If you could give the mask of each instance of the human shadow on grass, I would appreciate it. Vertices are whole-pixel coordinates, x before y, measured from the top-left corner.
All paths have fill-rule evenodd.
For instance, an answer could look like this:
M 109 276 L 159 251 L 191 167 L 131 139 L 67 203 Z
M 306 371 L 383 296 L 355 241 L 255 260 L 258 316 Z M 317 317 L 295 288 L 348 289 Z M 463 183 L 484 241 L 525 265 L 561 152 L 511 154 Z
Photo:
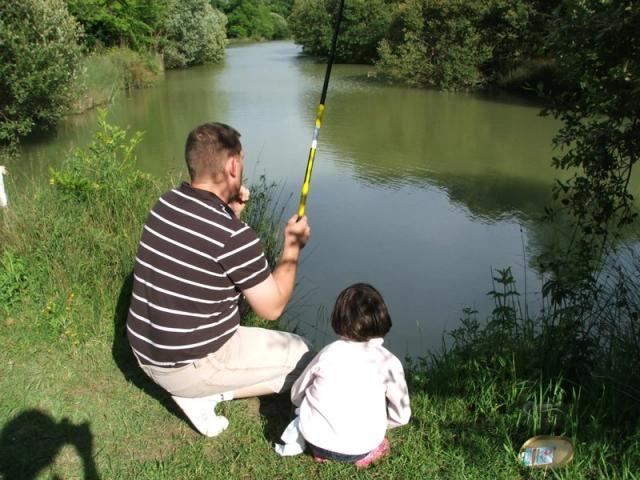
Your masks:
M 280 437 L 287 426 L 294 419 L 294 409 L 290 399 L 290 391 L 280 394 L 276 394 L 259 397 L 260 404 L 259 413 L 263 421 L 263 432 L 265 439 L 272 443 L 282 443 Z
M 66 418 L 62 419 L 59 423 L 41 410 L 31 409 L 22 412 L 9 421 L 4 427 L 0 436 L 0 476 L 6 480 L 28 480 L 35 479 L 46 467 L 52 463 L 64 445 L 70 445 L 74 447 L 82 462 L 84 471 L 84 478 L 91 480 L 100 479 L 93 458 L 94 453 L 93 438 L 88 422 L 77 425 L 72 423 Z M 52 478 L 61 478 L 57 476 Z
M 116 307 L 113 318 L 114 326 L 114 335 L 112 349 L 112 357 L 126 380 L 130 382 L 163 405 L 171 414 L 189 423 L 188 420 L 171 399 L 169 394 L 163 389 L 152 381 L 140 368 L 132 352 L 126 333 L 126 323 L 133 285 L 133 271 L 124 280 L 120 290 Z

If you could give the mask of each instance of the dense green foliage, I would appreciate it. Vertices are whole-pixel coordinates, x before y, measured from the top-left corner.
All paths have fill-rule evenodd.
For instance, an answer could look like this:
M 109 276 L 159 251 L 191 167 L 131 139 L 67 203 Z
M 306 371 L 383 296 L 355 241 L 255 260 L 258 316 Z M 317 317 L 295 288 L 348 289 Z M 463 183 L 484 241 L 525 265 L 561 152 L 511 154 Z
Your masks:
M 135 50 L 142 51 L 147 50 L 155 45 L 155 35 L 166 13 L 169 0 L 130 0 L 126 1 L 100 0 L 66 0 L 69 10 L 83 27 L 85 32 L 85 43 L 90 50 L 99 45 L 110 47 L 125 45 Z
M 289 37 L 289 30 L 286 18 L 291 12 L 293 0 L 213 0 L 211 5 L 228 15 L 227 34 L 230 38 L 239 39 L 268 40 L 284 39 Z
M 556 11 L 552 20 L 550 47 L 558 61 L 557 76 L 559 82 L 548 91 L 550 106 L 546 112 L 562 120 L 563 125 L 554 140 L 560 152 L 553 160 L 555 167 L 573 172 L 572 177 L 555 185 L 554 195 L 561 205 L 547 210 L 548 219 L 552 221 L 561 215 L 568 219 L 571 229 L 568 242 L 555 241 L 540 255 L 539 264 L 549 275 L 544 291 L 558 312 L 557 321 L 573 331 L 586 332 L 599 331 L 607 339 L 614 330 L 616 341 L 611 348 L 622 349 L 632 358 L 640 341 L 637 332 L 638 313 L 640 309 L 638 294 L 638 264 L 634 256 L 624 255 L 617 247 L 619 237 L 635 225 L 637 214 L 630 188 L 631 173 L 640 156 L 640 35 L 637 26 L 640 21 L 640 4 L 631 0 L 612 2 L 568 0 Z M 638 382 L 640 375 L 631 365 L 639 363 L 617 355 L 611 359 L 630 381 Z M 611 258 L 624 258 L 611 266 Z
M 388 1 L 382 0 L 347 0 L 345 4 L 336 53 L 336 60 L 340 62 L 363 63 L 371 63 L 376 57 L 376 51 L 378 44 L 386 34 L 391 21 L 391 14 Z M 339 0 L 296 0 L 289 21 L 294 40 L 303 46 L 303 50 L 307 53 L 315 55 L 324 55 L 328 54 L 336 21 L 337 8 L 339 4 Z
M 365 2 L 358 0 L 346 0 L 344 22 L 338 45 L 338 60 L 345 62 L 377 63 L 377 71 L 382 75 L 418 86 L 432 86 L 449 89 L 471 89 L 494 83 L 503 83 L 524 65 L 534 71 L 543 52 L 548 15 L 558 1 L 542 2 L 531 0 L 380 0 Z M 303 46 L 303 51 L 316 55 L 327 55 L 338 2 L 331 0 L 296 0 L 289 20 L 294 39 Z
M 284 38 L 286 35 L 286 21 L 283 30 L 282 20 L 284 20 L 281 16 L 272 13 L 266 3 L 262 0 L 231 0 L 225 4 L 223 9 L 228 19 L 228 25 L 227 30 L 229 38 L 242 38 L 265 39 Z M 281 21 L 276 29 L 276 17 Z
M 303 51 L 312 55 L 328 55 L 331 46 L 332 24 L 332 18 L 331 14 L 325 7 L 325 3 L 313 0 L 296 0 L 289 21 L 290 28 L 294 39 L 297 43 L 303 46 Z
M 208 0 L 173 0 L 169 8 L 163 23 L 163 35 L 162 50 L 164 54 L 165 64 L 168 68 L 174 68 L 219 61 L 223 58 L 226 41 L 225 27 L 227 18 L 220 11 L 213 8 Z
M 123 2 L 108 0 L 67 0 L 70 10 L 84 27 L 86 34 L 86 44 L 89 49 L 94 49 L 98 46 L 119 46 L 124 45 L 139 52 L 158 51 L 164 53 L 166 68 L 173 68 L 218 61 L 222 58 L 223 50 L 226 40 L 225 32 L 226 18 L 206 0 L 159 0 L 134 0 Z
M 80 55 L 79 39 L 80 30 L 76 22 L 68 12 L 63 0 L 27 0 L 18 2 L 0 2 L 0 143 L 12 141 L 31 132 L 36 125 L 45 127 L 54 124 L 64 114 L 73 95 L 72 86 L 78 70 Z
M 443 2 L 428 0 L 412 0 L 403 4 L 394 20 L 392 37 L 398 36 L 400 41 L 394 42 L 384 40 L 380 45 L 379 71 L 391 77 L 401 78 L 413 85 L 449 88 L 473 88 L 486 82 L 479 68 L 491 58 L 491 49 L 484 41 L 480 24 L 484 8 L 476 2 L 469 2 L 462 0 Z
M 520 69 L 526 68 L 532 73 L 544 66 L 541 56 L 545 47 L 549 11 L 555 2 L 539 2 L 528 0 L 510 1 L 506 0 L 468 1 L 408 0 L 400 3 L 388 38 L 380 44 L 378 73 L 419 86 L 432 86 L 448 89 L 468 89 L 505 83 Z
M 291 12 L 293 6 L 294 0 L 265 0 L 270 10 L 271 11 L 280 15 L 286 18 Z
M 630 0 L 614 2 L 586 1 L 566 1 L 553 18 L 551 44 L 562 67 L 558 69 L 559 85 L 549 93 L 550 107 L 546 112 L 561 119 L 564 125 L 555 139 L 556 144 L 563 149 L 563 154 L 554 159 L 555 166 L 562 169 L 579 167 L 579 172 L 572 181 L 558 186 L 559 192 L 565 193 L 573 212 L 585 228 L 583 233 L 604 235 L 613 219 L 620 226 L 629 223 L 635 215 L 632 211 L 633 199 L 628 193 L 631 170 L 640 157 L 640 31 L 637 27 L 640 23 L 640 4 Z

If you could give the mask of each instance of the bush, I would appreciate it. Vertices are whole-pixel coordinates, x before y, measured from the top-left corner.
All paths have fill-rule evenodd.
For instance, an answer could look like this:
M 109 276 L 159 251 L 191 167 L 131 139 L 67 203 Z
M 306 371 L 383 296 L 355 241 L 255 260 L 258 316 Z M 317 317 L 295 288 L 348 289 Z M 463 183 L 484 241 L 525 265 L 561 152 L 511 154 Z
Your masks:
M 491 48 L 484 43 L 478 24 L 482 14 L 483 7 L 477 2 L 467 2 L 463 0 L 454 0 L 447 2 L 431 0 L 410 0 L 404 3 L 393 23 L 391 38 L 399 38 L 399 41 L 382 40 L 379 50 L 380 60 L 376 63 L 379 72 L 392 78 L 401 79 L 411 85 L 422 86 L 432 86 L 451 90 L 470 89 L 481 85 L 486 81 L 479 67 L 491 57 Z
M 558 0 L 542 3 L 532 0 L 404 0 L 398 6 L 388 33 L 379 47 L 380 60 L 377 65 L 379 73 L 418 86 L 427 86 L 455 90 L 467 90 L 489 84 L 514 82 L 520 75 L 520 85 L 544 73 L 539 66 L 548 64 L 543 57 L 544 43 L 548 35 L 549 14 Z
M 340 62 L 357 63 L 372 63 L 377 57 L 377 45 L 386 34 L 391 20 L 391 10 L 384 0 L 347 0 L 345 4 L 336 51 L 336 60 Z M 290 24 L 290 29 L 296 43 L 301 44 L 305 52 L 314 55 L 325 55 L 329 54 L 339 4 L 338 0 L 296 0 L 289 20 Z
M 271 12 L 273 12 L 283 17 L 288 16 L 291 12 L 293 5 L 293 0 L 265 0 Z
M 273 32 L 272 39 L 276 40 L 288 38 L 290 35 L 288 24 L 285 18 L 279 14 L 271 12 L 273 27 Z
M 317 0 L 296 0 L 291 14 L 289 18 L 289 27 L 296 43 L 302 45 L 304 52 L 313 55 L 324 55 L 328 54 L 331 44 L 331 16 L 325 7 L 324 3 Z
M 163 26 L 164 28 L 163 51 L 166 68 L 178 68 L 187 66 L 220 61 L 223 57 L 226 40 L 225 28 L 227 20 L 225 15 L 212 7 L 208 0 L 174 0 L 170 6 Z
M 62 0 L 25 0 L 18 2 L 0 2 L 0 143 L 15 141 L 31 132 L 35 126 L 50 127 L 65 113 L 73 96 L 73 83 L 77 73 L 80 57 L 78 42 L 82 31 L 67 9 Z
M 274 20 L 269 9 L 263 0 L 231 0 L 224 10 L 228 19 L 228 24 L 227 28 L 229 37 L 238 38 L 272 39 L 274 35 Z
M 129 0 L 125 2 L 117 2 L 106 0 L 66 0 L 70 12 L 85 29 L 85 44 L 92 50 L 99 46 L 105 46 L 109 47 L 125 45 L 137 51 L 143 51 L 153 47 L 156 41 L 154 35 L 165 14 L 168 0 Z

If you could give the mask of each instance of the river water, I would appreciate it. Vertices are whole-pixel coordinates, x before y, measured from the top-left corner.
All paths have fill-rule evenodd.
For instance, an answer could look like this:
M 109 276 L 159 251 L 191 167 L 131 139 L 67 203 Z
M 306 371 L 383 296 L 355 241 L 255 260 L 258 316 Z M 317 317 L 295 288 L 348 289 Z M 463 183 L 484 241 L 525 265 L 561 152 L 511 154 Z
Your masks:
M 557 121 L 539 116 L 540 107 L 515 98 L 429 91 L 382 83 L 371 77 L 366 66 L 334 65 L 307 207 L 313 235 L 299 269 L 299 282 L 285 320 L 320 346 L 335 338 L 326 321 L 338 293 L 352 282 L 369 282 L 381 291 L 391 311 L 393 327 L 385 342 L 400 356 L 418 356 L 439 348 L 445 331 L 458 325 L 464 307 L 476 308 L 482 320 L 491 310 L 491 269 L 511 266 L 523 299 L 534 305 L 541 281 L 528 264 L 546 233 L 535 219 L 548 199 L 555 172 L 549 165 L 553 153 L 551 140 L 559 125 Z M 187 132 L 198 124 L 214 120 L 230 124 L 242 133 L 248 184 L 263 174 L 281 187 L 287 216 L 295 213 L 326 65 L 300 54 L 300 48 L 287 41 L 229 47 L 224 64 L 168 72 L 156 87 L 120 96 L 111 108 L 109 121 L 147 132 L 138 150 L 139 168 L 160 176 L 172 171 L 187 174 L 182 155 Z M 37 178 L 58 162 L 72 145 L 83 145 L 95 130 L 95 111 L 65 120 L 55 135 L 24 145 L 20 170 Z

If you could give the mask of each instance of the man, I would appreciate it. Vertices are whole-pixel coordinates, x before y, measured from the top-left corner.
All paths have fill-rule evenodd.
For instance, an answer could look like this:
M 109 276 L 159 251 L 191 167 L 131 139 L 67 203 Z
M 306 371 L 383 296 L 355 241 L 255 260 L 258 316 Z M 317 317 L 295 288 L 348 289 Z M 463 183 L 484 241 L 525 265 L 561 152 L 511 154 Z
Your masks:
M 133 351 L 143 371 L 159 385 L 169 392 L 199 432 L 213 437 L 229 426 L 226 418 L 215 415 L 214 408 L 219 401 L 283 392 L 288 389 L 313 356 L 306 342 L 299 336 L 284 332 L 240 326 L 239 300 L 242 294 L 257 315 L 272 321 L 281 315 L 292 294 L 300 252 L 309 240 L 310 230 L 306 216 L 298 221 L 293 216 L 285 226 L 283 253 L 278 264 L 271 274 L 257 234 L 238 218 L 249 198 L 249 191 L 242 184 L 244 154 L 237 130 L 220 123 L 208 123 L 195 128 L 187 138 L 185 154 L 191 180 L 164 194 L 153 207 L 145 224 L 136 257 L 133 292 L 127 323 L 127 333 Z

